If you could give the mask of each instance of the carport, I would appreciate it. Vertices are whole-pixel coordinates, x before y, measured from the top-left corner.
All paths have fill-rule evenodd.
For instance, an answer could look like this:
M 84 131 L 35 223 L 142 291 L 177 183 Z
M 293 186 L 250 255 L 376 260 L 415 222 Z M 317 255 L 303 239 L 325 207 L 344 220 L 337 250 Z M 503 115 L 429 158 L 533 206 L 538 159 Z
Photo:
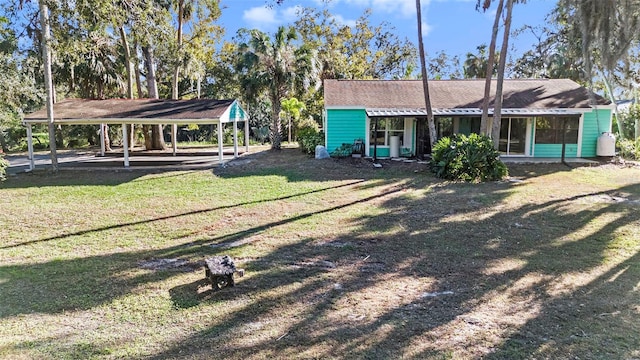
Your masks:
M 174 157 L 177 151 L 177 126 L 189 124 L 208 125 L 216 125 L 218 129 L 218 155 L 219 161 L 223 161 L 223 142 L 224 124 L 233 123 L 233 138 L 234 158 L 238 158 L 238 145 L 237 122 L 244 122 L 244 144 L 248 152 L 249 128 L 248 115 L 240 106 L 237 100 L 231 99 L 226 100 L 196 99 L 189 100 L 127 99 L 89 100 L 83 99 L 67 99 L 55 104 L 53 109 L 55 125 L 100 125 L 101 155 L 105 155 L 104 134 L 105 124 L 122 124 L 123 138 L 123 160 L 125 169 L 129 167 L 128 125 L 134 124 L 149 125 L 172 125 L 172 148 Z M 27 135 L 30 170 L 35 169 L 32 130 L 32 124 L 47 124 L 46 108 L 25 116 L 23 123 L 27 128 Z

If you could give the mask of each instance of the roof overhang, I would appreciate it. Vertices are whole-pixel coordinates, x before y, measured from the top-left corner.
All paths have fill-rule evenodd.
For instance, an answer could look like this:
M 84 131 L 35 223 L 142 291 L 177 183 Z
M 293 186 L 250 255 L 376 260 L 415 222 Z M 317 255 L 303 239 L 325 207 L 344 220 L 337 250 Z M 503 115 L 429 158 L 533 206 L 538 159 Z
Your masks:
M 88 125 L 111 124 L 136 124 L 145 125 L 168 124 L 176 124 L 180 125 L 193 124 L 217 124 L 221 122 L 220 118 L 200 119 L 168 119 L 160 118 L 156 119 L 146 118 L 106 118 L 84 119 L 62 119 L 54 118 L 53 124 L 68 125 Z M 22 124 L 44 124 L 48 123 L 47 119 L 24 119 Z
M 580 115 L 592 109 L 503 109 L 500 114 L 505 115 L 530 116 L 547 116 L 570 115 Z M 365 110 L 369 117 L 406 117 L 427 116 L 426 109 L 406 109 L 384 108 L 374 108 Z M 455 108 L 449 109 L 433 108 L 433 115 L 438 116 L 482 116 L 482 109 L 474 108 Z M 493 115 L 495 109 L 489 109 L 489 115 Z

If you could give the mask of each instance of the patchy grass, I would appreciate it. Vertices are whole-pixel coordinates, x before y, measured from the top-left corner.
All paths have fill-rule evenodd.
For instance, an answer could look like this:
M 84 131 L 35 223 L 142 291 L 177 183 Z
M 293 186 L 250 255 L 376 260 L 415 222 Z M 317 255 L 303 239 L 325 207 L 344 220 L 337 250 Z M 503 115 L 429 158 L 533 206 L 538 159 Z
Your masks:
M 433 178 L 423 165 L 390 162 L 376 170 L 363 160 L 350 159 L 317 161 L 288 148 L 279 152 L 258 152 L 214 171 L 152 173 L 130 172 L 62 172 L 58 175 L 24 174 L 0 184 L 0 201 L 4 204 L 0 226 L 0 358 L 32 359 L 191 358 L 263 359 L 282 358 L 505 358 L 640 358 L 640 169 L 607 165 L 569 169 L 560 165 L 522 165 L 509 168 L 515 181 L 472 184 L 442 182 Z M 202 260 L 208 256 L 230 254 L 247 273 L 235 286 L 214 293 L 204 279 Z

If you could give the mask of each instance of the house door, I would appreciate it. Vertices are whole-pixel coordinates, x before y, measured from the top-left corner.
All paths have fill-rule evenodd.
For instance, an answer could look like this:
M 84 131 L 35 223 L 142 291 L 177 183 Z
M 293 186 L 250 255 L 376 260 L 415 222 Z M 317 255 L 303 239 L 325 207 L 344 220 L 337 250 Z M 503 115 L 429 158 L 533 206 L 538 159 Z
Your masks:
M 419 158 L 424 158 L 424 156 L 431 153 L 431 147 L 427 119 L 423 117 L 422 118 L 418 117 L 416 125 L 416 156 Z
M 499 150 L 502 155 L 525 155 L 527 138 L 527 118 L 503 118 L 501 121 L 501 126 L 499 144 Z

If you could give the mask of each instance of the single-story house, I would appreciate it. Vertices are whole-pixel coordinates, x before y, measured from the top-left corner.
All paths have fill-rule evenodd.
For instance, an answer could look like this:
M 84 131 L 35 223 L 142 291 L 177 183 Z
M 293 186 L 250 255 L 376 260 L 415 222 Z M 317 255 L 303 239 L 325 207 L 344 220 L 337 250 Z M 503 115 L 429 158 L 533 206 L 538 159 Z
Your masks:
M 504 81 L 502 118 L 499 150 L 503 156 L 538 157 L 562 157 L 562 125 L 564 121 L 567 130 L 565 134 L 565 157 L 596 157 L 597 139 L 602 133 L 611 131 L 613 106 L 609 101 L 568 79 L 511 79 Z M 377 157 L 420 156 L 431 153 L 422 80 L 325 80 L 323 125 L 325 133 L 325 145 L 330 153 L 345 144 L 352 144 L 359 139 L 364 145 L 365 155 L 372 156 L 375 148 Z M 428 83 L 438 138 L 458 133 L 466 134 L 479 133 L 485 80 L 433 80 Z M 493 100 L 489 106 L 489 115 L 493 116 Z M 491 91 L 495 93 L 496 83 L 494 79 Z

